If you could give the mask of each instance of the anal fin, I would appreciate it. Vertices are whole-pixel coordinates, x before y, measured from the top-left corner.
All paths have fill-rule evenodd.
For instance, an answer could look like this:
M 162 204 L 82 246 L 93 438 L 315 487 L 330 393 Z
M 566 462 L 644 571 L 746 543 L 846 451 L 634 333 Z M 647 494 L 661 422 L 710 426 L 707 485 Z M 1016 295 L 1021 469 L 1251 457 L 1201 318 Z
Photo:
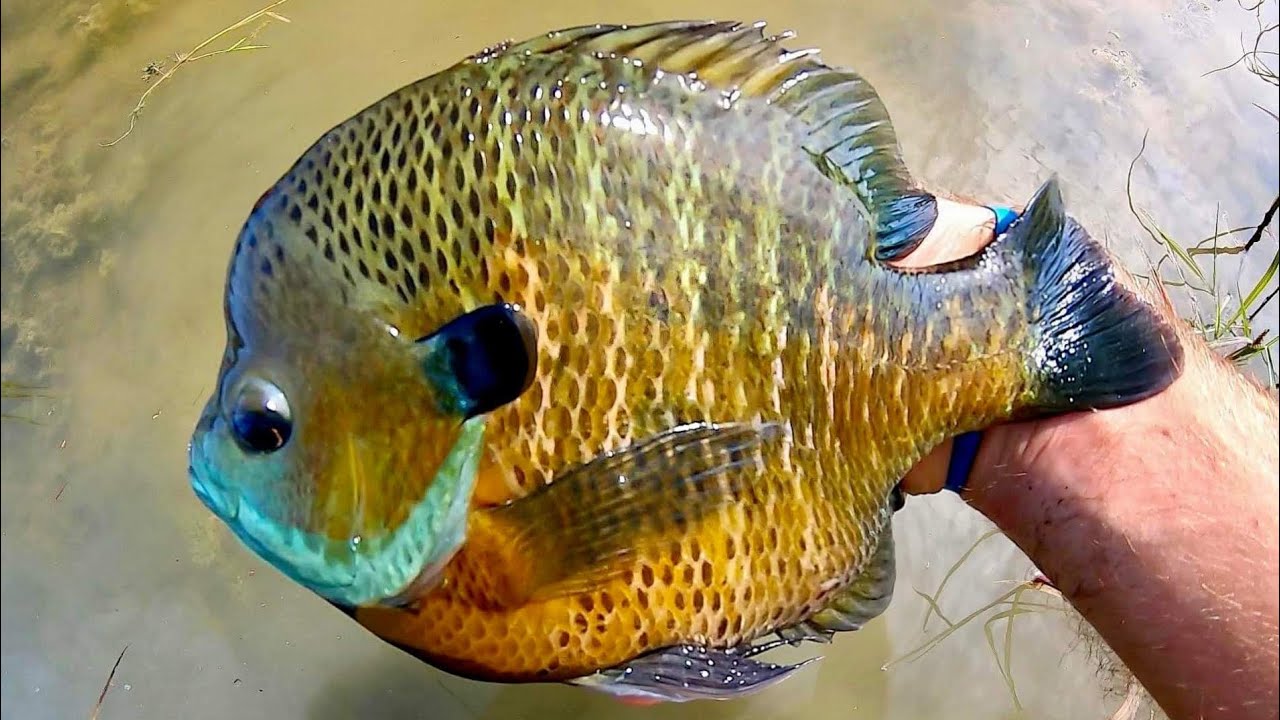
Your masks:
M 755 693 L 779 683 L 816 658 L 793 664 L 774 664 L 753 659 L 750 651 L 716 649 L 694 645 L 680 645 L 650 653 L 619 667 L 605 670 L 567 682 L 610 694 L 621 699 L 669 702 L 684 702 L 703 699 L 724 700 L 738 698 Z
M 859 630 L 868 622 L 884 612 L 892 600 L 896 578 L 896 561 L 891 520 L 888 520 L 877 547 L 862 573 L 849 585 L 832 598 L 828 605 L 804 621 L 778 631 L 778 636 L 796 646 L 804 641 L 828 643 L 834 633 Z
M 679 702 L 702 699 L 732 699 L 755 693 L 781 682 L 802 667 L 821 658 L 815 657 L 793 664 L 777 664 L 754 659 L 785 644 L 798 645 L 803 641 L 829 643 L 836 632 L 856 631 L 886 610 L 892 599 L 896 577 L 896 563 L 891 518 L 886 516 L 886 525 L 879 542 L 862 573 L 847 587 L 834 596 L 827 606 L 806 620 L 778 631 L 776 640 L 761 639 L 730 649 L 716 649 L 694 645 L 679 645 L 652 652 L 623 665 L 567 682 L 607 693 L 628 701 Z

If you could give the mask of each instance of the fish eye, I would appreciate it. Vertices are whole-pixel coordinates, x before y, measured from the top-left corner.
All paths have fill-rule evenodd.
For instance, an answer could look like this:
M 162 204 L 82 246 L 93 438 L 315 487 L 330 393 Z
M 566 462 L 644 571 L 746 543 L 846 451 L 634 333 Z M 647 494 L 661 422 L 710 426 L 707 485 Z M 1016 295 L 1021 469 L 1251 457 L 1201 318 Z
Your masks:
M 238 443 L 247 450 L 258 453 L 269 453 L 281 449 L 289 440 L 292 430 L 292 419 L 287 399 L 279 387 L 261 378 L 249 378 L 243 382 L 235 398 L 230 415 L 231 425 Z

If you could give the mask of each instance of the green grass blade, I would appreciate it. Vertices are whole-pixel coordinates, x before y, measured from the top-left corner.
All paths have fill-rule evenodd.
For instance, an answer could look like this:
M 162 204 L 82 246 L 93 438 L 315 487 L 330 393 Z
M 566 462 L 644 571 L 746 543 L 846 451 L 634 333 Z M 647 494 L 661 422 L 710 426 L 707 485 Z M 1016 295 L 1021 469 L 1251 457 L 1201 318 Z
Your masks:
M 1280 252 L 1277 252 L 1267 270 L 1241 302 L 1240 307 L 1227 323 L 1229 326 L 1233 325 L 1240 319 L 1247 316 L 1249 311 L 1267 289 L 1267 285 L 1274 279 L 1280 266 Z
M 931 608 L 927 611 L 921 627 L 922 632 L 927 629 L 927 624 L 933 611 L 937 611 L 939 616 L 950 625 L 951 623 L 941 613 L 938 602 L 947 584 L 957 571 L 983 542 L 992 537 L 1000 534 L 999 529 L 992 529 L 980 536 L 960 558 L 951 566 L 931 598 L 926 596 Z

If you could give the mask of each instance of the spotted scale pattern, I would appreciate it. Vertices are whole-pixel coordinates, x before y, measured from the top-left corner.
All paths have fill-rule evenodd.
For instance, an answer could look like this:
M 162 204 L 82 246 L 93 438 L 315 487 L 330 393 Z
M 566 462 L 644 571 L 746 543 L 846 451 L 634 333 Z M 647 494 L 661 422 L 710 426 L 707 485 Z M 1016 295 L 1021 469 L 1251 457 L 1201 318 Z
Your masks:
M 594 590 L 508 608 L 493 604 L 484 591 L 525 560 L 477 523 L 442 587 L 410 611 L 368 610 L 357 616 L 369 629 L 453 671 L 493 679 L 569 679 L 678 641 L 728 646 L 804 619 L 860 573 L 888 516 L 887 497 L 894 480 L 944 433 L 1001 413 L 1022 382 L 1016 351 L 1015 292 L 975 305 L 969 287 L 947 292 L 946 279 L 905 277 L 868 264 L 869 220 L 862 197 L 821 173 L 801 147 L 811 129 L 794 111 L 743 99 L 724 105 L 722 93 L 689 73 L 664 72 L 621 55 L 523 54 L 503 50 L 409 88 L 375 106 L 333 135 L 330 176 L 354 177 L 347 227 L 349 293 L 413 338 L 484 302 L 517 301 L 539 326 L 539 376 L 523 398 L 493 415 L 476 505 L 503 502 L 549 482 L 566 468 L 689 420 L 782 419 L 793 441 L 768 453 L 740 501 L 676 537 L 654 538 L 622 576 Z
M 645 651 L 683 642 L 727 647 L 811 616 L 861 572 L 889 516 L 889 491 L 902 473 L 943 436 L 1006 416 L 1030 390 L 1021 361 L 1026 326 L 1016 270 L 1001 266 L 959 277 L 897 273 L 872 262 L 871 201 L 886 180 L 859 165 L 850 147 L 897 152 L 885 113 L 865 81 L 784 49 L 752 28 L 718 25 L 627 34 L 588 29 L 488 51 L 388 96 L 325 135 L 265 197 L 242 235 L 230 285 L 246 288 L 258 325 L 303 342 L 349 334 L 353 342 L 325 350 L 326 365 L 310 370 L 305 387 L 343 420 L 309 425 L 309 446 L 335 446 L 347 434 L 379 432 L 394 459 L 377 466 L 395 489 L 358 483 L 327 460 L 316 464 L 306 517 L 327 522 L 335 538 L 350 530 L 352 509 L 390 527 L 431 475 L 404 447 L 447 448 L 452 436 L 426 412 L 364 384 L 368 367 L 397 367 L 395 344 L 428 334 L 455 316 L 488 302 L 517 302 L 539 329 L 539 374 L 526 394 L 491 415 L 469 540 L 447 569 L 444 585 L 407 610 L 361 609 L 356 617 L 373 632 L 453 671 L 493 680 L 564 679 L 618 664 Z M 790 440 L 767 448 L 734 503 L 678 533 L 649 538 L 620 576 L 587 591 L 504 607 L 485 592 L 527 562 L 485 518 L 483 507 L 523 496 L 578 463 L 693 420 L 770 420 L 785 423 Z M 868 121 L 850 126 L 840 120 L 861 107 Z M 284 278 L 272 263 L 307 268 Z M 851 156 L 834 169 L 822 153 Z M 335 505 L 332 495 L 360 498 Z

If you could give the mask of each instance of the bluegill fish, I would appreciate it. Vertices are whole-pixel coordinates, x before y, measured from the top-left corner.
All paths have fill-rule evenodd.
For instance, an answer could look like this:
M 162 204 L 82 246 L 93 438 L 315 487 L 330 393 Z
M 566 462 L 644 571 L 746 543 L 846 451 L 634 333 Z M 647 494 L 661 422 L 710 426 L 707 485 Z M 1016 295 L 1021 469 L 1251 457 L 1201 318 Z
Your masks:
M 950 436 L 1009 420 L 1127 404 L 1161 391 L 1177 376 L 1181 353 L 1172 329 L 1117 281 L 1108 255 L 1065 210 L 1056 180 L 1038 189 L 1012 227 L 974 257 L 922 270 L 900 270 L 888 264 L 916 247 L 936 219 L 936 202 L 906 170 L 886 108 L 866 80 L 745 24 L 668 22 L 634 27 L 591 25 L 491 48 L 385 97 L 324 134 L 258 202 L 239 233 L 226 283 L 227 344 L 217 384 L 191 441 L 191 478 L 197 494 L 254 551 L 385 639 L 450 672 L 495 682 L 570 681 L 622 695 L 673 700 L 732 696 L 767 686 L 795 669 L 754 659 L 767 637 L 820 638 L 860 627 L 885 609 L 893 590 L 892 518 L 896 483 L 924 454 Z

